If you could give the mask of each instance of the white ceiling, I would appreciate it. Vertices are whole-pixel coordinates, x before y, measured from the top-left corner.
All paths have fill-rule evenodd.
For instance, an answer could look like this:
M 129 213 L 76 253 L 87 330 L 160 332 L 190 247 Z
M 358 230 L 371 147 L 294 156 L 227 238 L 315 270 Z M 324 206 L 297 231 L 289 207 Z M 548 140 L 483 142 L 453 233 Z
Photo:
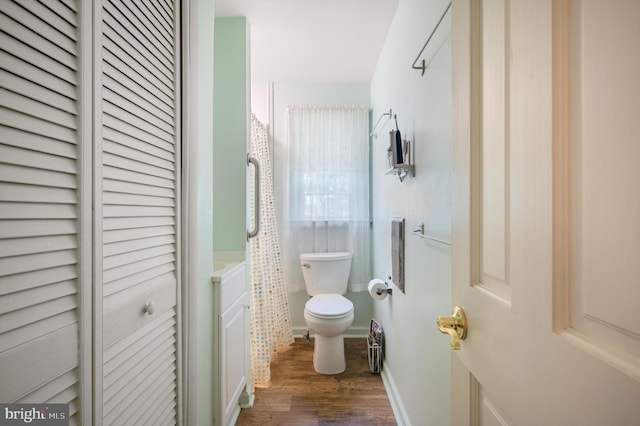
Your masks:
M 252 82 L 370 82 L 379 55 L 399 0 L 215 0 L 215 17 L 246 16 L 251 30 L 251 58 Z

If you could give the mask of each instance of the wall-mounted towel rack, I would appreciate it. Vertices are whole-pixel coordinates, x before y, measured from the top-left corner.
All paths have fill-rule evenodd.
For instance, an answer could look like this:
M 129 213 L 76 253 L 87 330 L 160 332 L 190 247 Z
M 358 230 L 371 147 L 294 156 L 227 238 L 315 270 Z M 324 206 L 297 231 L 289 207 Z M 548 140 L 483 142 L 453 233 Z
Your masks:
M 425 227 L 424 223 L 419 223 L 418 228 L 412 231 L 411 234 L 417 236 L 421 238 L 426 239 L 443 244 L 448 246 L 452 246 L 451 242 L 436 238 L 426 234 L 425 231 Z
M 388 116 L 388 118 L 385 122 L 384 124 L 385 124 L 391 119 L 392 115 L 392 109 L 389 109 L 389 111 L 385 113 L 381 114 L 373 128 L 373 129 L 370 134 L 370 136 L 372 136 L 376 139 L 378 135 L 376 131 L 380 122 L 383 118 L 383 117 Z
M 420 67 L 415 65 L 418 61 L 440 25 L 451 7 L 451 3 L 449 3 L 446 9 L 428 38 L 421 50 L 412 64 L 412 68 L 421 70 L 421 75 L 424 75 L 426 68 L 426 63 L 424 58 L 422 59 Z

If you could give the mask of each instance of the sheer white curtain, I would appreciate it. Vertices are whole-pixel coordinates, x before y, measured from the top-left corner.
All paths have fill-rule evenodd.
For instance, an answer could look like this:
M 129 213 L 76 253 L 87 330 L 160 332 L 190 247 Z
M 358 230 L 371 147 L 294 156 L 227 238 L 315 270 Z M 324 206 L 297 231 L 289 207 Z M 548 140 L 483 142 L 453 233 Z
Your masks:
M 256 237 L 250 239 L 250 286 L 251 308 L 250 312 L 251 346 L 251 366 L 253 382 L 256 387 L 267 386 L 271 380 L 270 365 L 277 355 L 277 348 L 293 343 L 292 325 L 282 267 L 274 204 L 274 195 L 272 183 L 272 172 L 269 148 L 269 138 L 267 129 L 252 113 L 251 120 L 251 151 L 258 160 L 261 168 L 260 183 L 261 196 L 259 201 L 260 215 L 260 230 Z M 255 190 L 251 188 L 250 195 L 251 217 L 253 217 Z
M 288 198 L 284 214 L 283 239 L 283 258 L 285 265 L 285 281 L 290 292 L 305 289 L 298 258 L 301 252 L 350 251 L 353 255 L 349 287 L 353 291 L 365 291 L 371 275 L 369 161 L 369 108 L 361 106 L 289 106 L 287 110 L 286 134 L 288 151 L 286 192 Z

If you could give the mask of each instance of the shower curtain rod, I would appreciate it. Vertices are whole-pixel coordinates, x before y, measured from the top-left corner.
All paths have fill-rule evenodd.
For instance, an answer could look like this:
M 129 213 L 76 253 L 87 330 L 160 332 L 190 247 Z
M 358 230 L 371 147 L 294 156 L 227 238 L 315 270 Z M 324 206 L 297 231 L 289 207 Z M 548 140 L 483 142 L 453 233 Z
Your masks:
M 426 66 L 425 59 L 423 58 L 420 66 L 416 66 L 416 63 L 422 54 L 429 43 L 445 17 L 451 6 L 451 3 L 449 3 L 446 9 L 433 30 L 424 45 L 414 61 L 412 65 L 412 69 L 421 69 L 421 75 L 423 76 L 426 70 Z

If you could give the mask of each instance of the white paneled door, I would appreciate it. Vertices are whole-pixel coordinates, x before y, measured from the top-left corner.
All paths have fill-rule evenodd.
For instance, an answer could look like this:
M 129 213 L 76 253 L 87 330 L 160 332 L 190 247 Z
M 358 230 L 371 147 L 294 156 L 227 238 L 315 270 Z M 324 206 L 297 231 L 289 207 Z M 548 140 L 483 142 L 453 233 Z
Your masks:
M 70 403 L 71 424 L 180 424 L 180 226 L 181 125 L 180 62 L 180 4 L 174 0 L 34 1 L 3 0 L 0 9 L 0 402 Z
M 453 229 L 453 303 L 465 309 L 468 323 L 467 337 L 453 356 L 453 424 L 459 425 L 636 425 L 640 416 L 640 171 L 640 49 L 640 3 L 634 0 L 610 2 L 605 0 L 454 0 L 453 42 L 454 46 L 455 199 Z

